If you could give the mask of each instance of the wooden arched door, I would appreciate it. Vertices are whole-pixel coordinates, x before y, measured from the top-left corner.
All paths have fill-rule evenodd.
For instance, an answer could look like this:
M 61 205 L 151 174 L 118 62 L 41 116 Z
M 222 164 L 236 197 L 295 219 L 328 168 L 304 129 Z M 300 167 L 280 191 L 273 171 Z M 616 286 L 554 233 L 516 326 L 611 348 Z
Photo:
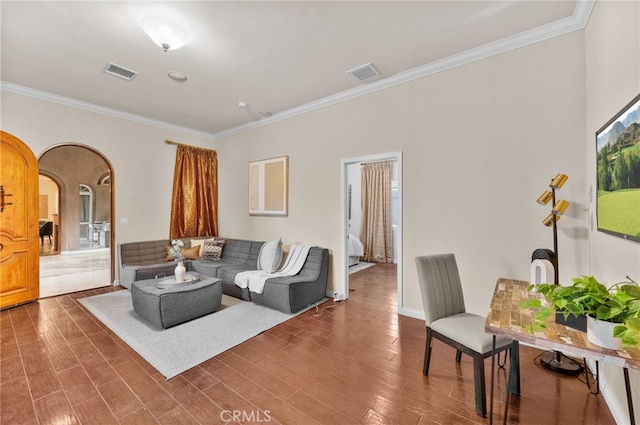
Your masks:
M 0 131 L 0 309 L 37 300 L 39 296 L 39 244 L 38 215 L 38 163 L 35 156 L 26 144 L 8 133 Z

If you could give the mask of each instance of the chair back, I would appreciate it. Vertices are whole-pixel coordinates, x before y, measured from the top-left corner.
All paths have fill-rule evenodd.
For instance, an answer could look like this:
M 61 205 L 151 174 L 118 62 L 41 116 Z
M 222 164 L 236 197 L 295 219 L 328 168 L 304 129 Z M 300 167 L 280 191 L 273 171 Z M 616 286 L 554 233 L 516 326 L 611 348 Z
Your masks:
M 39 236 L 49 236 L 53 235 L 53 222 L 49 221 L 47 221 L 40 229 Z
M 464 298 L 460 278 L 454 254 L 440 254 L 438 255 L 421 256 L 415 258 L 416 265 L 426 321 L 426 325 L 430 327 L 432 322 L 441 318 L 465 312 Z

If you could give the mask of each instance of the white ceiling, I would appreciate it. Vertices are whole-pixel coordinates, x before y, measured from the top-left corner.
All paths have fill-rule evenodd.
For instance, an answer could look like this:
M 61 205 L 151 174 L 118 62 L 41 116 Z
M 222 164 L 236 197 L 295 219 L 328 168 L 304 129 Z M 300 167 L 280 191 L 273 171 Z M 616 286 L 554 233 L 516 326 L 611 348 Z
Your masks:
M 13 91 L 140 120 L 211 138 L 293 115 L 300 112 L 393 85 L 487 56 L 581 28 L 590 14 L 592 1 L 292 1 L 183 1 L 179 2 L 11 1 L 0 2 L 1 24 L 1 60 L 0 75 L 3 90 Z M 137 23 L 141 16 L 168 13 L 187 22 L 192 41 L 178 50 L 164 52 L 150 40 Z M 346 71 L 371 61 L 382 73 L 381 79 L 367 84 L 359 83 Z M 137 71 L 138 75 L 129 82 L 102 72 L 109 62 Z M 179 71 L 189 76 L 186 82 L 176 82 L 166 75 L 171 71 Z M 271 118 L 260 117 L 261 110 L 273 113 Z M 246 102 L 248 109 L 238 108 L 238 102 Z

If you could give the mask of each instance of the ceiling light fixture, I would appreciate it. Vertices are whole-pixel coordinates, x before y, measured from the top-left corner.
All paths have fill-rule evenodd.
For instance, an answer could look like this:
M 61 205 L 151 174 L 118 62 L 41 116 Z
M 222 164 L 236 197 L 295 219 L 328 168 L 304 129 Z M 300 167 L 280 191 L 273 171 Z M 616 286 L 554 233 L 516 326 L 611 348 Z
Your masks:
M 149 16 L 142 19 L 140 23 L 143 29 L 152 40 L 166 52 L 169 50 L 176 50 L 189 42 L 189 36 L 186 30 L 176 23 L 164 18 L 156 16 Z
M 253 118 L 258 120 L 264 118 L 268 118 L 272 116 L 274 114 L 270 111 L 264 110 L 256 113 L 247 102 L 243 101 L 239 101 L 237 104 L 238 107 L 247 111 L 249 114 L 253 116 Z
M 188 79 L 186 75 L 183 73 L 176 71 L 172 71 L 168 73 L 168 75 L 169 77 L 174 80 L 180 82 L 186 81 Z

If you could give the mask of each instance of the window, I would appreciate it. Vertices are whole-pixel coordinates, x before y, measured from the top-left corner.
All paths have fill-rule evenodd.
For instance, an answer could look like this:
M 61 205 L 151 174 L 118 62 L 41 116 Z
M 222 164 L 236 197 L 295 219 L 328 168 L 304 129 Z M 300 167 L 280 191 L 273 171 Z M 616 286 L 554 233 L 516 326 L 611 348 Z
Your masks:
M 92 201 L 93 195 L 91 190 L 87 185 L 80 184 L 79 209 L 79 223 L 92 223 Z

